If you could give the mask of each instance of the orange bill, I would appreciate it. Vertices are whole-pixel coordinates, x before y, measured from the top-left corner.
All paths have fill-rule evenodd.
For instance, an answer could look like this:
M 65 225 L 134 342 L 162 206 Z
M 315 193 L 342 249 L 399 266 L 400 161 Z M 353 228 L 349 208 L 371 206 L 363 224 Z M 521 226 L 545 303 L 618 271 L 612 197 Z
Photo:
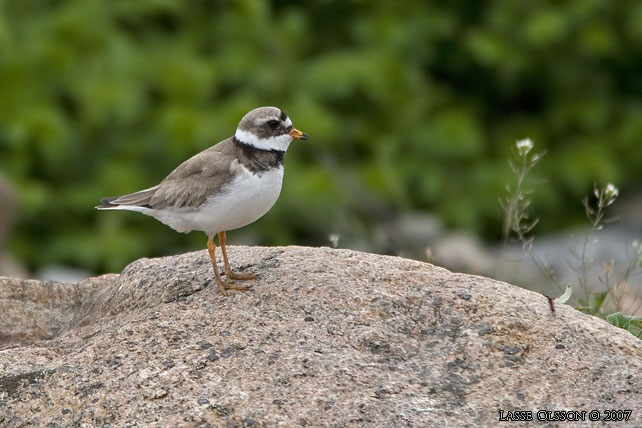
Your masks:
M 309 138 L 307 134 L 295 128 L 292 128 L 292 130 L 290 130 L 289 135 L 293 137 L 295 139 L 308 140 L 308 138 Z

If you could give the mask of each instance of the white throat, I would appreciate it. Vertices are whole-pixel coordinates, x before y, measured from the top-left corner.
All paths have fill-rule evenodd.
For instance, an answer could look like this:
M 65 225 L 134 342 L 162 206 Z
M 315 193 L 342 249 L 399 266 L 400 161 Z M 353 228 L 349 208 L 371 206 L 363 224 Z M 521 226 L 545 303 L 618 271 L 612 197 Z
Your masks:
M 265 150 L 271 150 L 286 151 L 293 139 L 289 134 L 266 138 L 260 138 L 250 132 L 239 129 L 237 129 L 235 135 L 236 139 L 243 143 L 244 143 L 258 149 Z

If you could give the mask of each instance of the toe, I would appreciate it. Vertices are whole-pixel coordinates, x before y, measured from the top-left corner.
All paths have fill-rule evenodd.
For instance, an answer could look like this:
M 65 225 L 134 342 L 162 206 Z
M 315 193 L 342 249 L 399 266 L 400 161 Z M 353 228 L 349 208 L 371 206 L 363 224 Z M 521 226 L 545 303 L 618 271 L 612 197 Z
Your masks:
M 228 276 L 229 278 L 239 280 L 249 280 L 256 279 L 257 275 L 253 273 L 249 272 L 239 273 L 230 272 Z
M 244 291 L 248 291 L 249 289 L 249 287 L 241 285 L 237 285 L 233 283 L 229 283 L 229 282 L 225 284 L 225 288 L 228 290 Z

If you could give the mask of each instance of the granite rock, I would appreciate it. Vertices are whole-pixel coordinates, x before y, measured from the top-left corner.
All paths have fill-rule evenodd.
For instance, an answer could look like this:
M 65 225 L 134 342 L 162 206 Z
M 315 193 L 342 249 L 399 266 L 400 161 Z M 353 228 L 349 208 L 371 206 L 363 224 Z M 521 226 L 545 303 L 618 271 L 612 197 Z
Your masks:
M 0 278 L 0 311 L 11 327 L 1 331 L 0 345 L 0 427 L 52 426 L 205 427 L 473 427 L 498 425 L 499 411 L 531 410 L 534 421 L 519 426 L 558 426 L 537 422 L 537 410 L 580 410 L 633 409 L 629 420 L 616 426 L 642 426 L 642 343 L 632 335 L 565 305 L 557 305 L 553 314 L 544 296 L 488 278 L 453 273 L 429 264 L 400 258 L 325 248 L 285 247 L 228 247 L 233 269 L 258 273 L 250 291 L 222 296 L 212 282 L 211 266 L 206 251 L 134 262 L 120 274 L 92 278 L 78 284 L 22 282 Z M 587 421 L 579 426 L 605 426 Z

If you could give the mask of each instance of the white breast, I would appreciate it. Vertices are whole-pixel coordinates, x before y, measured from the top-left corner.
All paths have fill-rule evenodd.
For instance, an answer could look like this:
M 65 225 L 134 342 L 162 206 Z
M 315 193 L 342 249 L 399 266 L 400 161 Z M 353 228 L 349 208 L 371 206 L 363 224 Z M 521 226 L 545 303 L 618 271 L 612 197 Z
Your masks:
M 194 230 L 203 231 L 209 235 L 213 235 L 218 232 L 236 229 L 247 225 L 257 220 L 269 211 L 279 197 L 282 185 L 283 175 L 283 166 L 263 172 L 253 173 L 241 165 L 238 165 L 236 178 L 225 186 L 197 209 L 192 211 L 174 212 L 170 210 L 155 211 L 149 214 L 180 232 L 188 232 Z

